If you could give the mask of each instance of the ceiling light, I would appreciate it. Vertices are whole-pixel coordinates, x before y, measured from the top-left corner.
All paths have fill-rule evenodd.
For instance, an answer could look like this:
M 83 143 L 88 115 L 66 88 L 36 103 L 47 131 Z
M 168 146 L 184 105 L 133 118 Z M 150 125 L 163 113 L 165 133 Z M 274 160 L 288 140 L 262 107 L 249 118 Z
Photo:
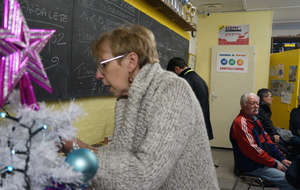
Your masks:
M 219 3 L 217 4 L 204 4 L 201 6 L 205 9 L 212 9 L 223 8 L 223 4 Z

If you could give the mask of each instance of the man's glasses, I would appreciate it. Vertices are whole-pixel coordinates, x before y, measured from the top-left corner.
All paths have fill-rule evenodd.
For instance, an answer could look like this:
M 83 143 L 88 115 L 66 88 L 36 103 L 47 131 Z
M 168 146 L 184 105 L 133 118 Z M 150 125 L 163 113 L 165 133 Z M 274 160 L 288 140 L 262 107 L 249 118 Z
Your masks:
M 106 60 L 102 61 L 99 63 L 98 64 L 98 69 L 102 74 L 104 72 L 105 68 L 108 64 L 108 63 L 112 61 L 123 57 L 127 55 L 128 54 L 122 54 L 124 55 L 117 56 Z

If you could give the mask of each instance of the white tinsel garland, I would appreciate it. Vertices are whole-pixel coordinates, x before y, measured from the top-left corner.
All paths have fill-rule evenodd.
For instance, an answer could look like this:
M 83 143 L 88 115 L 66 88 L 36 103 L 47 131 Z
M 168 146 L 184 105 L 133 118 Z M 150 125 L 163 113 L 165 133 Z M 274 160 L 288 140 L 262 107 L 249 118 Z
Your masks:
M 35 190 L 40 190 L 54 181 L 58 183 L 67 183 L 78 184 L 82 183 L 82 174 L 73 171 L 69 164 L 65 162 L 65 157 L 57 153 L 58 149 L 57 145 L 61 144 L 60 138 L 72 140 L 75 136 L 77 131 L 72 124 L 78 117 L 84 114 L 81 108 L 72 101 L 70 102 L 69 106 L 60 111 L 54 111 L 54 106 L 47 107 L 45 103 L 39 103 L 39 110 L 33 110 L 21 105 L 20 101 L 19 92 L 15 91 L 10 97 L 9 101 L 10 103 L 7 107 L 11 116 L 18 119 L 18 121 L 6 118 L 0 118 L 0 170 L 11 165 L 14 169 L 25 170 L 24 172 L 15 171 L 2 174 L 0 181 L 0 190 L 12 190 L 29 189 L 26 185 L 25 172 L 29 179 L 30 189 Z M 42 125 L 47 125 L 47 129 L 41 129 Z M 26 153 L 29 154 L 29 160 L 25 161 L 27 157 Z M 16 153 L 12 154 L 13 149 Z

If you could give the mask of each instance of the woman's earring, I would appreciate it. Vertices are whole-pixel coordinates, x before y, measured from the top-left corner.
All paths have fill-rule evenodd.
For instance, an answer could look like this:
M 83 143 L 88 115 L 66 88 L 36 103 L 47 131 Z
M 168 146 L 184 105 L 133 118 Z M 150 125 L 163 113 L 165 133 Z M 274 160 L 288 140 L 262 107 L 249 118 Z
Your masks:
M 133 77 L 129 77 L 128 80 L 129 84 L 131 84 L 133 82 L 134 78 Z

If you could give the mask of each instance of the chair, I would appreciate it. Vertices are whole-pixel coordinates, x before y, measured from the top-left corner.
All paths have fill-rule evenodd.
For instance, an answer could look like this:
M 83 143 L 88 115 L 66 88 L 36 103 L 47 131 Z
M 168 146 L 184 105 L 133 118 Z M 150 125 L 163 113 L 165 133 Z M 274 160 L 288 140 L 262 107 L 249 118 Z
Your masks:
M 282 152 L 286 159 L 287 159 L 291 161 L 294 159 L 295 155 L 292 149 L 294 148 L 292 147 L 287 147 L 279 143 L 275 142 L 274 144 L 276 145 L 278 149 Z
M 238 177 L 236 181 L 232 190 L 234 190 L 237 186 L 240 181 L 246 182 L 248 185 L 248 190 L 252 187 L 250 186 L 261 186 L 262 190 L 265 188 L 263 187 L 276 187 L 274 183 L 272 182 L 257 176 L 254 176 L 240 172 L 238 168 L 237 167 L 236 161 L 234 158 L 234 174 Z M 275 143 L 278 148 L 284 155 L 288 160 L 293 160 L 294 155 L 295 156 L 289 147 L 285 147 L 284 145 L 277 143 Z
M 260 186 L 262 190 L 264 190 L 264 187 L 276 187 L 274 183 L 265 179 L 261 177 L 251 175 L 242 173 L 243 172 L 238 171 L 237 167 L 235 167 L 234 170 L 234 174 L 238 177 L 236 181 L 232 190 L 235 190 L 237 187 L 240 181 L 244 182 L 244 183 L 248 184 L 248 190 L 253 186 Z
M 248 184 L 248 190 L 253 186 L 260 186 L 262 190 L 264 190 L 264 187 L 276 187 L 274 183 L 265 179 L 261 177 L 251 175 L 240 172 L 237 166 L 236 160 L 234 154 L 234 174 L 238 177 L 236 181 L 232 190 L 235 190 L 237 187 L 240 181 L 244 182 Z
M 240 175 L 236 181 L 233 188 L 231 189 L 234 190 L 235 190 L 238 185 L 239 182 L 243 180 L 243 182 L 247 181 L 248 185 L 249 183 L 248 190 L 252 187 L 251 186 L 255 185 L 256 186 L 261 186 L 262 188 L 262 190 L 264 190 L 264 184 L 262 178 L 258 177 L 251 176 L 247 175 Z

